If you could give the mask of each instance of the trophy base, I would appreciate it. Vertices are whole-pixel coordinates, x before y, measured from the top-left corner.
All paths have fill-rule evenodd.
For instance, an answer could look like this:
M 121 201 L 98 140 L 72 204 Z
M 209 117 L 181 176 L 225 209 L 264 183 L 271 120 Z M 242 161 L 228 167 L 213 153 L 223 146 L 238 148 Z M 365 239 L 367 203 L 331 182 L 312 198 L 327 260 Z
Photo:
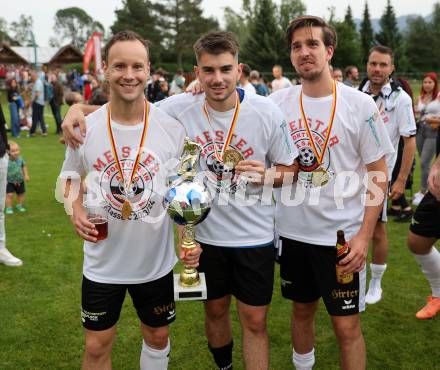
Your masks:
M 206 300 L 207 296 L 207 290 L 206 286 L 205 273 L 199 273 L 200 284 L 196 286 L 192 287 L 182 287 L 179 282 L 180 278 L 180 274 L 174 274 L 174 297 L 175 301 L 194 300 Z

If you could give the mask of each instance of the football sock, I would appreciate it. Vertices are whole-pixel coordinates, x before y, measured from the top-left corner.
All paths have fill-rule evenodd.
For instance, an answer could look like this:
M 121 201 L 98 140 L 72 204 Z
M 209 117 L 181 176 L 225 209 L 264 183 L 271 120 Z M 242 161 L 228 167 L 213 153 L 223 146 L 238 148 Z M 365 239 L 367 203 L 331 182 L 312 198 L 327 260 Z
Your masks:
M 208 342 L 208 347 L 214 358 L 214 360 L 219 370 L 229 370 L 233 369 L 232 364 L 232 359 L 233 341 L 230 342 L 230 343 L 222 347 L 217 348 L 213 348 Z
M 429 253 L 425 255 L 414 254 L 416 260 L 421 267 L 423 273 L 427 279 L 431 287 L 433 297 L 440 297 L 440 253 L 434 246 Z
M 168 367 L 169 356 L 170 350 L 170 340 L 168 339 L 167 346 L 163 349 L 156 349 L 152 348 L 146 344 L 144 340 L 143 341 L 141 354 L 140 359 L 140 370 L 166 370 Z
M 310 352 L 303 354 L 296 353 L 294 349 L 293 350 L 292 360 L 296 370 L 310 370 L 312 369 L 315 362 L 314 350 L 313 348 Z

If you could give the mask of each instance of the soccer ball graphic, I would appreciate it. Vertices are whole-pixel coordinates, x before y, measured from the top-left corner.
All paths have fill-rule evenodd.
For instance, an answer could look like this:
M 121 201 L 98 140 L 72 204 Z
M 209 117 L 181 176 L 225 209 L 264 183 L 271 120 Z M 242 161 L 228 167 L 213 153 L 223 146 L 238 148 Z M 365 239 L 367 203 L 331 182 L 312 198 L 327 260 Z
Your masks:
M 300 148 L 300 161 L 304 166 L 308 167 L 312 166 L 316 159 L 312 149 L 310 147 Z

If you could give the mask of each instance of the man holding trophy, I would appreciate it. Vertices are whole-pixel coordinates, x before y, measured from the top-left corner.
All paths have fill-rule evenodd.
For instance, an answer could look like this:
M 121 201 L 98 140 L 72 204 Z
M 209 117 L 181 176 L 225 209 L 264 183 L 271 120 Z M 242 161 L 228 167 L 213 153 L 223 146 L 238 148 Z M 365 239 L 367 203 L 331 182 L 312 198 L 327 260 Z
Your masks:
M 241 66 L 238 62 L 239 46 L 233 34 L 226 32 L 211 32 L 199 38 L 194 47 L 197 60 L 196 75 L 205 93 L 194 96 L 190 94 L 176 95 L 160 102 L 158 106 L 183 124 L 190 139 L 201 146 L 199 169 L 203 174 L 203 180 L 216 196 L 209 215 L 206 220 L 196 227 L 196 240 L 203 246 L 199 270 L 205 273 L 207 285 L 207 299 L 205 303 L 205 325 L 209 348 L 218 367 L 222 369 L 232 369 L 232 333 L 229 310 L 232 294 L 237 300 L 237 309 L 243 332 L 243 347 L 245 367 L 251 369 L 268 369 L 269 347 L 266 325 L 266 318 L 272 295 L 274 272 L 274 258 L 273 233 L 274 207 L 271 190 L 273 185 L 278 186 L 284 181 L 293 181 L 295 177 L 297 152 L 288 134 L 282 112 L 269 100 L 254 94 L 247 94 L 236 86 L 241 74 Z
M 132 31 L 124 31 L 113 36 L 104 49 L 104 71 L 110 86 L 111 96 L 110 102 L 86 117 L 87 134 L 84 139 L 84 144 L 77 150 L 68 148 L 60 177 L 69 180 L 69 192 L 77 192 L 72 207 L 72 221 L 79 236 L 84 239 L 84 256 L 81 317 L 85 331 L 85 348 L 83 369 L 111 369 L 111 351 L 116 332 L 116 326 L 127 289 L 130 294 L 140 320 L 143 340 L 140 362 L 140 369 L 157 370 L 167 368 L 170 345 L 168 337 L 168 324 L 175 320 L 175 310 L 172 269 L 176 262 L 172 224 L 165 213 L 162 200 L 166 191 L 167 163 L 172 160 L 176 161 L 181 154 L 185 135 L 184 129 L 180 123 L 146 101 L 144 97 L 144 90 L 149 74 L 149 52 L 147 43 Z M 182 260 L 188 267 L 197 267 L 201 250 L 198 246 L 187 253 L 181 253 Z M 83 204 L 84 191 L 81 178 L 86 176 L 87 190 L 86 210 Z M 97 232 L 108 219 L 108 236 Z
M 199 180 L 206 184 L 215 198 L 206 220 L 196 227 L 195 238 L 203 247 L 199 270 L 206 275 L 207 299 L 205 303 L 205 325 L 209 348 L 218 367 L 222 369 L 232 369 L 232 351 L 233 345 L 230 312 L 231 295 L 236 297 L 239 317 L 243 332 L 243 352 L 246 369 L 269 369 L 269 345 L 266 324 L 268 308 L 272 296 L 274 273 L 274 207 L 271 187 L 295 181 L 297 172 L 296 158 L 298 153 L 287 130 L 287 125 L 280 110 L 268 99 L 236 88 L 242 68 L 238 61 L 239 46 L 233 34 L 226 32 L 212 32 L 201 37 L 194 45 L 197 62 L 195 69 L 199 82 L 205 93 L 194 96 L 190 94 L 175 95 L 158 103 L 158 107 L 183 124 L 190 141 L 200 146 L 200 157 L 197 162 Z M 71 108 L 63 124 L 66 141 L 74 146 L 84 140 L 72 131 L 78 121 L 84 133 L 82 109 L 88 111 L 96 109 L 81 106 Z M 184 193 L 180 187 L 175 193 L 171 185 L 171 202 L 176 199 L 176 193 Z M 192 236 L 183 235 L 183 240 L 192 240 Z M 191 199 L 185 198 L 183 204 L 188 203 Z M 177 219 L 178 215 L 172 214 L 173 221 Z

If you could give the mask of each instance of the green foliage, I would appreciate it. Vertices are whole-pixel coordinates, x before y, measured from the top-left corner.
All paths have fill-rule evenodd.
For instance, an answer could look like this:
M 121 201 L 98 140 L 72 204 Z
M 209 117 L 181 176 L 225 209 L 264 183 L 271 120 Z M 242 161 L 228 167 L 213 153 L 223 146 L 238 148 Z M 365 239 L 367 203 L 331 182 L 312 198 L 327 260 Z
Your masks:
M 338 67 L 342 69 L 349 65 L 353 65 L 358 66 L 361 62 L 361 49 L 360 38 L 355 25 L 350 7 L 348 7 L 343 21 L 339 21 L 335 20 L 334 12 L 335 8 L 331 8 L 331 13 L 329 22 L 336 30 L 338 40 L 336 49 L 331 62 L 334 67 Z
M 163 0 L 163 10 L 161 17 L 162 30 L 165 43 L 175 52 L 177 64 L 181 66 L 183 62 L 183 56 L 186 50 L 190 49 L 196 40 L 203 34 L 209 31 L 216 30 L 219 26 L 217 21 L 212 18 L 207 18 L 202 15 L 203 11 L 201 6 L 202 0 Z
M 383 14 L 380 20 L 381 31 L 375 35 L 376 41 L 381 45 L 389 47 L 393 50 L 394 54 L 394 63 L 398 71 L 402 71 L 407 69 L 408 65 L 408 61 L 405 54 L 405 45 L 404 40 L 398 28 L 396 18 L 393 7 L 390 0 L 387 0 L 387 5 Z
M 150 58 L 153 63 L 160 58 L 163 47 L 162 43 L 163 37 L 162 31 L 158 24 L 162 8 L 160 5 L 149 0 L 124 0 L 122 4 L 122 8 L 115 10 L 116 19 L 111 28 L 112 34 L 125 30 L 132 30 L 151 42 Z
M 432 25 L 426 22 L 423 17 L 420 16 L 408 21 L 409 29 L 406 38 L 406 42 L 407 46 L 406 49 L 408 57 L 412 70 L 417 71 L 428 71 L 432 66 L 432 56 L 433 46 L 436 42 L 434 33 L 432 29 Z
M 56 12 L 54 31 L 58 36 L 60 44 L 66 40 L 81 50 L 83 50 L 88 40 L 94 31 L 100 32 L 104 34 L 104 28 L 101 23 L 97 22 L 82 9 L 77 7 L 71 7 L 69 8 L 61 9 Z
M 353 30 L 356 31 L 356 26 L 353 18 L 352 11 L 350 6 L 348 6 L 347 9 L 344 19 L 344 23 Z
M 368 59 L 369 50 L 373 46 L 374 40 L 374 35 L 369 12 L 368 4 L 366 1 L 363 14 L 363 18 L 361 23 L 360 32 L 360 38 L 362 57 L 362 61 L 365 66 Z
M 281 0 L 281 2 L 277 13 L 277 17 L 282 33 L 286 30 L 291 20 L 301 15 L 305 14 L 306 10 L 305 4 L 300 0 Z
M 276 18 L 276 7 L 272 0 L 258 0 L 255 2 L 254 17 L 249 22 L 249 36 L 246 41 L 242 50 L 242 60 L 249 64 L 252 69 L 264 70 L 271 69 L 274 64 L 280 64 L 282 52 L 287 53 L 283 47 L 286 43 L 282 42 L 283 37 Z
M 32 16 L 27 16 L 22 13 L 17 21 L 13 21 L 10 26 L 10 30 L 11 36 L 19 45 L 24 46 L 32 46 L 30 34 L 33 28 L 33 20 Z
M 225 8 L 224 13 L 226 26 L 226 30 L 235 33 L 241 46 L 241 61 L 261 71 L 270 70 L 274 64 L 280 64 L 287 68 L 291 67 L 288 48 L 287 48 L 284 36 L 285 32 L 290 21 L 296 17 L 305 13 L 306 8 L 304 4 L 301 0 L 282 0 L 278 8 L 273 0 L 256 0 L 253 2 L 249 0 L 243 0 L 242 5 L 242 11 L 239 13 L 234 12 L 231 8 Z
M 243 46 L 249 34 L 248 18 L 237 13 L 230 7 L 226 7 L 224 10 L 225 28 L 228 31 L 234 33 L 238 41 L 240 46 Z

